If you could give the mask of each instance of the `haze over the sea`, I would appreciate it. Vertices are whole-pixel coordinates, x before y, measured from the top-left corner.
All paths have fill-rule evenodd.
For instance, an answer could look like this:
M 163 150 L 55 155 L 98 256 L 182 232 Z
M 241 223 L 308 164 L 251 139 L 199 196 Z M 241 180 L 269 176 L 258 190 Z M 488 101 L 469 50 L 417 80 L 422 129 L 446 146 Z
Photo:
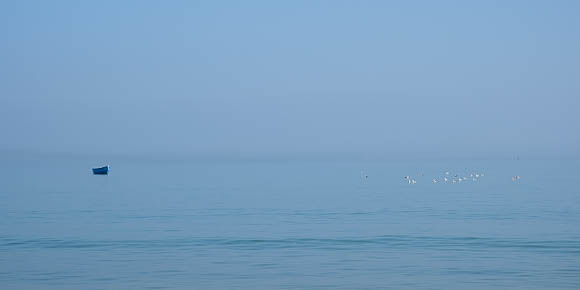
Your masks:
M 577 156 L 580 143 L 580 72 L 579 1 L 382 1 L 240 1 L 223 2 L 215 1 L 3 1 L 0 5 L 0 133 L 0 151 L 14 151 L 77 154 L 166 154 L 200 156 L 276 156 L 453 157 Z

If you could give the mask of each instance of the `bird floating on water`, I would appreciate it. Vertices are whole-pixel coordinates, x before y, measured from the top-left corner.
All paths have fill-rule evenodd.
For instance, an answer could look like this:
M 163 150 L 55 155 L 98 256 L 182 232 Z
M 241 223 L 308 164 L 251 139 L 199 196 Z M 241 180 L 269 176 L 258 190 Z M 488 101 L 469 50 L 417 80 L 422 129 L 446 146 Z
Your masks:
M 366 174 L 365 174 L 364 170 L 361 170 L 360 175 L 361 173 L 361 179 L 365 180 L 368 179 L 368 175 Z

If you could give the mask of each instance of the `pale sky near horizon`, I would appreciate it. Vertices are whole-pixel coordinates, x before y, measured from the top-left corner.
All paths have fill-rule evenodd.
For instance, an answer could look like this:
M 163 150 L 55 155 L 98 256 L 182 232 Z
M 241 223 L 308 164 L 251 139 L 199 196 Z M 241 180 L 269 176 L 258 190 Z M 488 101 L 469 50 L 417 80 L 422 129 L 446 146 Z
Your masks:
M 1 1 L 0 6 L 0 150 L 114 154 L 146 153 L 252 155 L 374 154 L 384 156 L 462 156 L 577 155 L 580 140 L 580 1 Z

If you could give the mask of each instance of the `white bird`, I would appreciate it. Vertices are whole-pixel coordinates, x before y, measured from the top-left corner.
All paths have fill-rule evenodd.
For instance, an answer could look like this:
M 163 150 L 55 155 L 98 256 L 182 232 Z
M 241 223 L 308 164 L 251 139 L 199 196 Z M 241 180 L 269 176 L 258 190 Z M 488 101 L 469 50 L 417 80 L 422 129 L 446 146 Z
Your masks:
M 439 181 L 435 178 L 432 179 L 434 180 L 432 180 L 434 184 L 438 182 Z
M 448 180 L 448 178 L 446 177 L 444 177 L 444 182 L 447 182 Z

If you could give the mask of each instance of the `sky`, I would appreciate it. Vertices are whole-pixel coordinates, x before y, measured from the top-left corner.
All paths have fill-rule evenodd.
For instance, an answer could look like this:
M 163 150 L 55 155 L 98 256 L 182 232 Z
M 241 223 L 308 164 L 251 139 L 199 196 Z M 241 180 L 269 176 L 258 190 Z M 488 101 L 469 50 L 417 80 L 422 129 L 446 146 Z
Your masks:
M 4 1 L 0 2 L 0 151 L 40 152 L 70 154 L 167 154 L 201 156 L 365 156 L 398 157 L 421 156 L 450 157 L 579 156 L 580 137 L 580 1 Z

